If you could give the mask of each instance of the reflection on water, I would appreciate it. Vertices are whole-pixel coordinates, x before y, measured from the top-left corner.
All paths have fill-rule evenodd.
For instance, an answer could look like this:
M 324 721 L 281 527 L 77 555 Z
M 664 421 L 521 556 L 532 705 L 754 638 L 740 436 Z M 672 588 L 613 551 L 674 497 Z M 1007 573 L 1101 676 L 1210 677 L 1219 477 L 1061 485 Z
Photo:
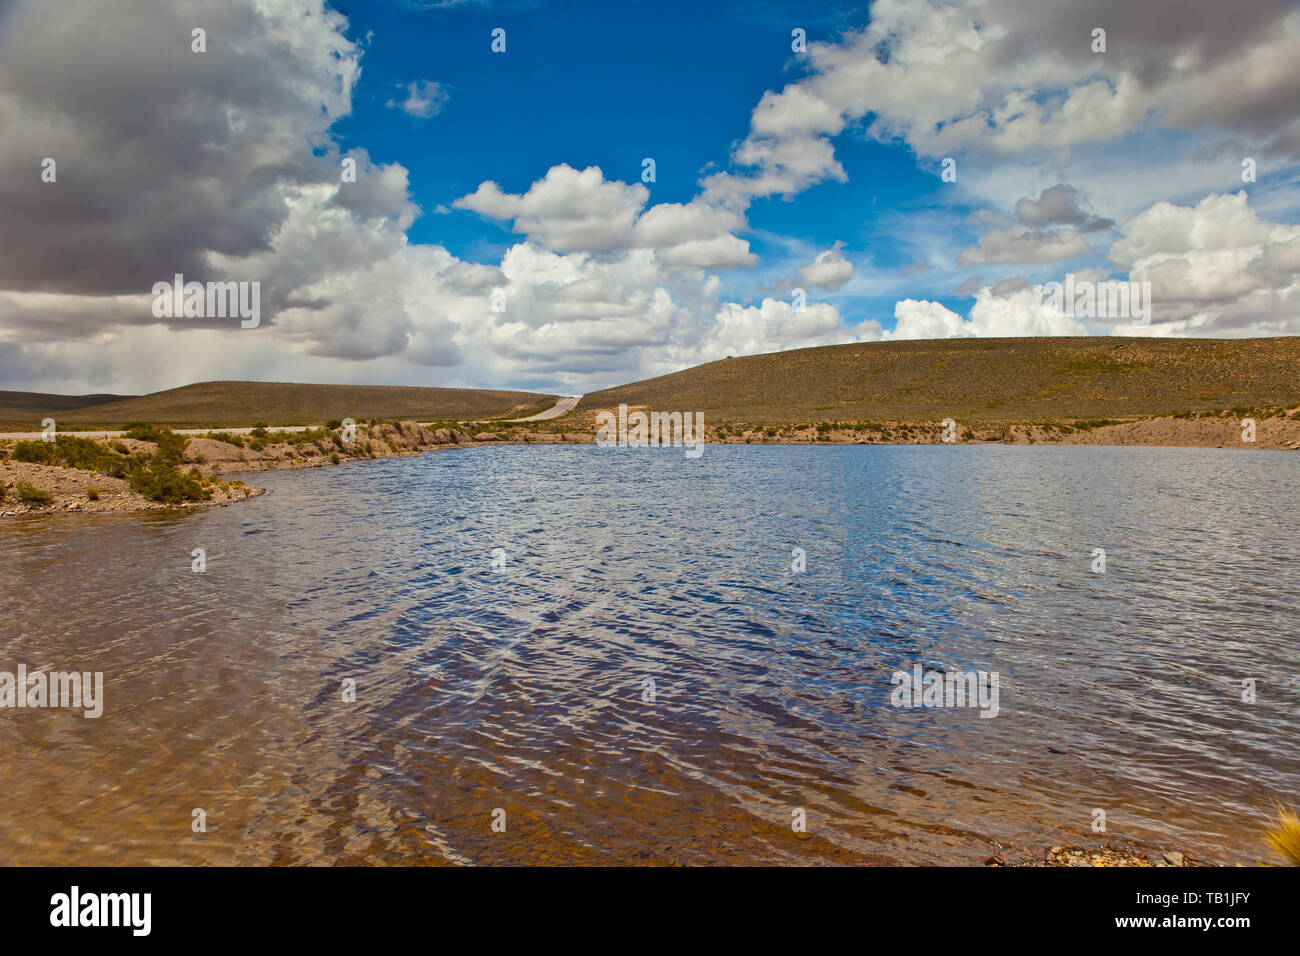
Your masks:
M 1002 846 L 1029 852 L 1053 843 L 1089 841 L 1092 809 L 1106 809 L 1110 836 L 1229 862 L 1262 857 L 1260 807 L 1300 796 L 1296 660 L 1300 454 L 1203 450 L 1010 447 L 712 447 L 697 461 L 666 451 L 565 446 L 488 448 L 257 477 L 274 494 L 240 505 L 190 514 L 73 516 L 12 520 L 0 525 L 0 668 L 103 670 L 107 703 L 99 721 L 52 710 L 0 710 L 0 863 L 641 863 L 978 862 Z M 890 674 L 913 666 L 998 671 L 1001 714 L 988 721 L 970 710 L 892 709 Z M 793 548 L 806 550 L 807 573 L 790 573 Z M 806 810 L 808 833 L 791 832 L 792 809 Z M 1093 548 L 1107 550 L 1107 573 L 1091 572 Z M 207 572 L 191 572 L 192 549 L 206 549 Z M 1256 680 L 1258 701 L 1242 703 L 1241 680 Z M 207 833 L 191 832 L 193 809 L 206 811 Z M 494 809 L 505 810 L 506 833 L 491 832 Z M 492 549 L 505 549 L 505 570 L 492 570 Z M 356 703 L 342 700 L 345 679 L 356 681 Z

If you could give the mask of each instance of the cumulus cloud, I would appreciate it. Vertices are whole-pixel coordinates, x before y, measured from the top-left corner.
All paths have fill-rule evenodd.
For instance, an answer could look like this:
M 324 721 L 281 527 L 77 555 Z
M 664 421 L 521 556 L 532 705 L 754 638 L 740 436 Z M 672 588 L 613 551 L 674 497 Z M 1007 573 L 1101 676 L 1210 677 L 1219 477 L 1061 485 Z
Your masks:
M 1211 194 L 1192 207 L 1160 201 L 1122 225 L 1120 238 L 1111 246 L 1109 258 L 1135 281 L 1151 282 L 1154 309 L 1153 334 L 1292 334 L 1300 331 L 1300 226 L 1266 221 L 1250 205 L 1246 191 L 1231 194 Z
M 744 216 L 734 211 L 710 205 L 697 198 L 688 204 L 662 203 L 651 207 L 638 219 L 633 236 L 633 245 L 657 249 L 660 263 L 670 268 L 684 268 L 716 269 L 754 266 L 758 258 L 750 251 L 748 241 L 739 238 L 733 233 L 747 228 Z
M 1229 6 L 1214 0 L 1108 0 L 1084 5 L 1068 0 L 875 0 L 868 26 L 838 42 L 811 43 L 805 56 L 810 75 L 762 97 L 752 114 L 749 134 L 736 148 L 731 159 L 749 173 L 717 172 L 705 181 L 706 194 L 741 208 L 754 197 L 797 192 L 819 182 L 846 178 L 830 141 L 851 122 L 866 121 L 868 134 L 883 141 L 901 139 L 921 156 L 935 158 L 973 150 L 1002 158 L 1112 141 L 1156 123 L 1190 131 L 1208 127 L 1256 141 L 1265 153 L 1300 159 L 1300 116 L 1292 106 L 1300 97 L 1300 12 L 1283 0 Z M 1095 55 L 1090 48 L 1092 30 L 1101 23 L 1107 30 L 1107 52 Z
M 563 252 L 596 252 L 628 247 L 634 223 L 649 194 L 645 186 L 639 183 L 629 185 L 615 180 L 606 180 L 598 166 L 579 171 L 563 163 L 552 168 L 523 194 L 507 194 L 493 181 L 483 182 L 474 193 L 456 200 L 454 208 L 471 210 L 493 219 L 513 220 L 513 229 L 547 248 Z
M 1027 197 L 1021 199 L 1016 203 L 1014 211 L 1017 220 L 1027 226 L 1039 227 L 1057 225 L 1073 226 L 1084 232 L 1097 231 L 1110 228 L 1114 225 L 1112 221 L 1090 215 L 1082 209 L 1082 197 L 1075 188 L 1063 184 L 1059 184 L 1043 190 L 1037 200 Z
M 1086 335 L 1090 330 L 1080 319 L 1044 306 L 1044 287 L 1038 286 L 1020 288 L 1000 294 L 985 286 L 975 293 L 976 300 L 966 319 L 934 301 L 908 299 L 898 302 L 895 308 L 896 328 L 883 334 L 886 340 L 962 337 L 996 337 Z
M 650 194 L 644 186 L 605 179 L 598 166 L 579 171 L 563 164 L 553 167 L 524 194 L 505 194 L 495 182 L 483 182 L 474 193 L 456 200 L 454 205 L 494 219 L 513 220 L 513 229 L 539 245 L 558 252 L 607 252 L 649 247 L 658 251 L 658 261 L 669 269 L 750 267 L 757 262 L 747 242 L 731 233 L 746 226 L 744 215 L 696 199 L 688 204 L 662 203 L 641 212 Z
M 1046 263 L 1064 260 L 1088 254 L 1092 249 L 1079 234 L 1067 230 L 995 229 L 987 232 L 980 238 L 977 245 L 963 250 L 958 257 L 958 264 L 963 267 L 984 263 Z
M 796 344 L 802 346 L 840 344 L 856 341 L 872 341 L 880 338 L 882 328 L 873 320 L 868 320 L 851 329 L 844 326 L 836 309 L 827 303 L 808 304 L 804 309 L 796 311 L 787 301 L 764 298 L 759 306 L 745 306 L 735 303 L 726 303 L 716 316 L 717 324 L 701 351 L 710 358 L 780 350 Z
M 853 275 L 854 267 L 841 252 L 844 243 L 837 241 L 831 249 L 818 254 L 812 263 L 798 270 L 799 277 L 805 285 L 821 288 L 830 291 L 836 291 Z
M 269 249 L 289 212 L 292 191 L 302 186 L 339 180 L 339 158 L 324 138 L 330 125 L 349 111 L 361 53 L 342 33 L 343 19 L 318 3 L 215 4 L 181 0 L 160 6 L 129 4 L 111 10 L 92 2 L 63 2 L 57 16 L 34 12 L 36 4 L 11 10 L 0 70 L 0 233 L 24 239 L 0 244 L 0 283 L 4 288 L 109 295 L 147 291 L 153 282 L 177 272 L 204 281 L 213 252 L 236 259 Z M 201 55 L 189 52 L 190 28 L 199 21 L 224 40 Z M 38 177 L 44 156 L 56 160 L 57 182 L 41 183 Z M 408 214 L 402 194 L 390 212 Z
M 1115 277 L 1100 269 L 1082 269 L 1072 274 L 1076 284 L 1107 282 L 1147 283 L 1151 312 L 1150 326 L 1136 326 L 1129 316 L 1075 317 L 1053 307 L 1043 285 L 1013 276 L 985 286 L 970 278 L 956 291 L 976 296 L 974 307 L 964 318 L 933 301 L 905 299 L 895 306 L 896 328 L 887 338 L 1085 334 L 1180 335 L 1227 337 L 1300 334 L 1300 225 L 1266 221 L 1251 207 L 1246 191 L 1231 194 L 1211 194 L 1192 206 L 1159 201 L 1119 226 L 1120 235 L 1109 249 L 1109 260 L 1125 274 Z

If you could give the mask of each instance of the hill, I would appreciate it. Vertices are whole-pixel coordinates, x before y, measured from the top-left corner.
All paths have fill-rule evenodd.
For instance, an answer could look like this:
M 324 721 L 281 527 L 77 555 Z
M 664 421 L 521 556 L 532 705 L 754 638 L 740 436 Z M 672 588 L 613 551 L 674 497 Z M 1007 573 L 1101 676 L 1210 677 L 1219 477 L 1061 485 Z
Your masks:
M 326 385 L 226 381 L 200 383 L 136 397 L 121 398 L 94 405 L 62 409 L 41 403 L 45 398 L 68 398 L 27 393 L 31 402 L 14 401 L 13 407 L 26 410 L 24 415 L 13 415 L 7 406 L 0 406 L 0 421 L 37 429 L 41 417 L 51 415 L 63 429 L 80 426 L 112 426 L 134 421 L 177 427 L 247 426 L 263 422 L 274 425 L 317 424 L 336 419 L 416 419 L 424 421 L 478 419 L 531 414 L 552 406 L 557 397 L 531 392 L 422 387 Z
M 41 418 L 69 411 L 128 399 L 133 396 L 106 394 L 83 395 L 79 396 L 10 391 L 0 391 L 0 421 L 24 421 L 35 418 L 38 423 Z
M 721 360 L 666 375 L 585 395 L 578 410 L 584 420 L 620 403 L 645 406 L 651 410 L 703 412 L 707 422 L 788 423 L 832 421 L 936 421 L 951 416 L 967 424 L 1143 417 L 1192 411 L 1300 405 L 1300 337 L 1225 340 L 1099 337 L 1036 338 L 927 340 L 818 347 Z

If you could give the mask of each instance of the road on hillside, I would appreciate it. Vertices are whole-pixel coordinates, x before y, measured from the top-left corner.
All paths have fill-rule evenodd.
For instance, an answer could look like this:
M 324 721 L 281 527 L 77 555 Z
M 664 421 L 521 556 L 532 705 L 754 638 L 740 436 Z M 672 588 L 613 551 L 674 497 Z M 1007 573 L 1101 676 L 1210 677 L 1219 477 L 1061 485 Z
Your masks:
M 516 419 L 500 419 L 478 420 L 463 422 L 463 424 L 477 424 L 510 423 L 540 421 L 555 419 L 570 411 L 579 401 L 584 396 L 578 395 L 559 399 L 553 407 L 542 412 L 528 417 Z
M 510 420 L 519 422 L 540 421 L 554 419 L 570 411 L 583 396 L 579 395 L 559 399 L 552 408 L 537 414 L 525 418 Z
M 571 410 L 583 396 L 579 395 L 559 399 L 552 408 L 532 416 L 508 421 L 528 422 L 548 420 L 556 418 Z M 203 435 L 213 432 L 226 432 L 236 434 L 249 434 L 254 427 L 227 427 L 206 429 L 175 429 L 175 434 L 188 435 Z M 59 430 L 56 435 L 87 438 L 119 438 L 126 434 L 122 431 L 65 431 Z M 41 437 L 42 431 L 0 433 L 0 440 L 27 440 Z M 311 426 L 267 426 L 268 430 L 291 432 L 302 431 Z

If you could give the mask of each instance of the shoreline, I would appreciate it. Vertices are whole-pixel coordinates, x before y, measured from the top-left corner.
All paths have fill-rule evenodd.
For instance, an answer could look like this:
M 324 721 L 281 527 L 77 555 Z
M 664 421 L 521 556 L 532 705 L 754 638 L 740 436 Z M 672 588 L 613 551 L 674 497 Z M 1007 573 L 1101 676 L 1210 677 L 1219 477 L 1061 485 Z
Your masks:
M 345 441 L 341 427 L 264 429 L 186 434 L 173 465 L 202 484 L 206 498 L 163 502 L 134 490 L 127 479 L 100 471 L 14 459 L 15 448 L 40 438 L 0 440 L 0 517 L 77 513 L 120 513 L 221 506 L 262 496 L 268 492 L 231 476 L 274 470 L 337 466 L 348 462 L 419 455 L 429 451 L 504 445 L 595 444 L 594 410 L 584 410 L 589 422 L 501 423 L 490 430 L 485 424 L 433 423 L 432 427 L 409 421 L 357 424 L 353 442 Z M 1070 445 L 1208 448 L 1243 450 L 1300 450 L 1300 410 L 1272 410 L 1255 420 L 1254 442 L 1245 441 L 1242 410 L 1119 421 L 957 425 L 948 431 L 952 441 L 943 442 L 944 426 L 936 422 L 828 423 L 797 425 L 705 425 L 704 436 L 707 444 L 810 445 Z M 142 459 L 158 454 L 158 443 L 130 438 L 68 439 L 92 444 L 107 454 Z

